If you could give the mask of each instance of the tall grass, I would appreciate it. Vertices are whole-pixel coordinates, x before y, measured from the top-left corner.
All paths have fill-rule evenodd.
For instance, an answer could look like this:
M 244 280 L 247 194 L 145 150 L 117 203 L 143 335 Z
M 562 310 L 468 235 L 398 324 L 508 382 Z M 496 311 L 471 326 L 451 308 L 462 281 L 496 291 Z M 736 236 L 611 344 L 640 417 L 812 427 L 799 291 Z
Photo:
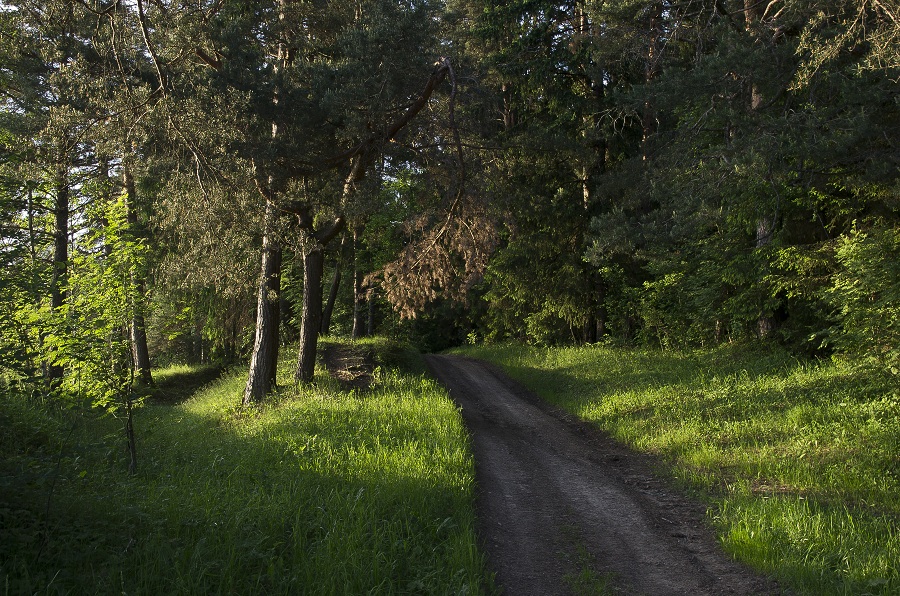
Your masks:
M 900 394 L 885 378 L 855 370 L 849 363 L 798 361 L 776 347 L 753 349 L 733 346 L 710 350 L 660 351 L 591 346 L 559 349 L 531 348 L 510 345 L 467 349 L 466 354 L 495 361 L 546 400 L 597 424 L 619 440 L 638 449 L 662 456 L 671 475 L 709 500 L 709 514 L 727 551 L 771 574 L 798 592 L 812 594 L 900 594 L 900 431 Z
M 320 373 L 317 385 L 301 390 L 283 389 L 264 407 L 244 412 L 237 407 L 245 380 L 242 372 L 227 375 L 176 406 L 152 402 L 136 414 L 140 473 L 127 478 L 119 449 L 118 423 L 89 414 L 79 413 L 75 431 L 66 437 L 72 414 L 35 439 L 36 449 L 19 443 L 26 431 L 3 443 L 6 457 L 0 475 L 0 593 L 212 593 L 319 594 L 412 593 L 455 594 L 481 592 L 488 584 L 474 534 L 473 465 L 459 413 L 439 385 L 423 376 L 387 367 L 379 371 L 376 385 L 370 392 L 344 393 Z M 21 419 L 22 408 L 4 404 L 4 417 Z

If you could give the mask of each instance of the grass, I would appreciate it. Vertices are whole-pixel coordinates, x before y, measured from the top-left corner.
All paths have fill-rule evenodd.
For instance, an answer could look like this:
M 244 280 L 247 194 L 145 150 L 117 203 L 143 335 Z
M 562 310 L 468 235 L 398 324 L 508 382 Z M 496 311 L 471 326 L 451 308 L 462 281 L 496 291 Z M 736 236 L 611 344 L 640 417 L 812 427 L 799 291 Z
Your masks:
M 139 466 L 136 477 L 126 476 L 120 422 L 87 412 L 65 412 L 53 417 L 26 404 L 5 399 L 0 409 L 3 432 L 0 445 L 0 593 L 213 593 L 316 594 L 409 593 L 448 594 L 480 593 L 489 587 L 482 556 L 476 547 L 473 506 L 473 464 L 460 416 L 445 392 L 431 379 L 384 365 L 371 392 L 345 393 L 320 370 L 316 385 L 299 390 L 284 388 L 263 407 L 247 411 L 237 408 L 246 378 L 243 370 L 227 374 L 177 405 L 154 399 L 136 413 Z M 287 388 L 292 355 L 286 353 L 280 381 Z M 162 388 L 168 375 L 160 371 L 155 377 Z M 381 345 L 385 353 L 404 353 Z
M 889 380 L 857 370 L 847 363 L 799 361 L 773 346 L 755 349 L 737 346 L 691 351 L 660 351 L 592 346 L 552 349 L 504 345 L 467 348 L 464 353 L 496 362 L 543 398 L 598 425 L 619 440 L 639 450 L 660 455 L 667 473 L 708 500 L 710 517 L 726 550 L 777 578 L 786 587 L 804 594 L 900 594 L 900 431 L 900 395 Z

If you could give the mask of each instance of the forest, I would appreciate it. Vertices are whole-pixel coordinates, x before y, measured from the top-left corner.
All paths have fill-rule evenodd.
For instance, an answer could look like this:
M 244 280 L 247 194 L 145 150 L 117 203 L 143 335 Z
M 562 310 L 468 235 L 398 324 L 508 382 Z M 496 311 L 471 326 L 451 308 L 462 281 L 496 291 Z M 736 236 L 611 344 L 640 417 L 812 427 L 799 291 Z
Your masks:
M 363 336 L 376 330 L 409 338 L 426 350 L 475 341 L 511 339 L 541 344 L 603 341 L 669 347 L 753 340 L 779 342 L 804 355 L 848 354 L 889 374 L 897 372 L 900 239 L 897 223 L 900 36 L 895 5 L 875 0 L 844 2 L 538 2 L 354 2 L 183 3 L 141 0 L 136 2 L 5 2 L 2 14 L 2 304 L 0 347 L 6 386 L 115 403 L 131 378 L 150 383 L 152 363 L 180 360 L 250 362 L 244 403 L 259 401 L 271 390 L 280 345 L 299 343 L 295 382 L 311 381 L 320 333 Z
M 25 404 L 44 417 L 75 408 L 124 419 L 132 474 L 139 462 L 132 419 L 149 401 L 169 365 L 206 365 L 242 379 L 226 407 L 236 420 L 279 400 L 282 387 L 302 391 L 321 383 L 321 342 L 383 336 L 429 353 L 464 345 L 595 346 L 607 350 L 770 349 L 802 362 L 838 361 L 882 387 L 896 387 L 900 356 L 900 7 L 896 0 L 403 0 L 263 0 L 14 0 L 0 3 L 0 381 L 2 424 L 12 429 L 13 404 Z M 13 445 L 19 432 L 9 431 L 0 446 Z

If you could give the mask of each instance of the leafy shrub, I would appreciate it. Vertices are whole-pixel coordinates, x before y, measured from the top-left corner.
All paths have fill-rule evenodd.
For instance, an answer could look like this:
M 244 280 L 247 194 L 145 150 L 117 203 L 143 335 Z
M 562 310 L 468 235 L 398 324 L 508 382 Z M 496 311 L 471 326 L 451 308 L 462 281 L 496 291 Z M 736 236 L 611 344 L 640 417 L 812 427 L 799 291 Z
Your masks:
M 876 367 L 895 375 L 900 374 L 900 228 L 883 226 L 866 231 L 855 230 L 840 240 L 837 251 L 837 258 L 841 267 L 833 279 L 833 285 L 827 295 L 839 312 L 839 321 L 834 340 L 838 347 L 858 357 L 861 364 Z

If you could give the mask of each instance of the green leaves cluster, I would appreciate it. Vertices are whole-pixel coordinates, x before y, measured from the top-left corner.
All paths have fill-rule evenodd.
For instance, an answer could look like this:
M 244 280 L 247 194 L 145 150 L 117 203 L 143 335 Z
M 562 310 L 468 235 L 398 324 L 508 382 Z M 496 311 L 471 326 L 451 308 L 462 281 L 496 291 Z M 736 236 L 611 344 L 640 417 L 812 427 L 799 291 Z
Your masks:
M 833 279 L 833 284 L 828 293 L 828 299 L 838 312 L 839 333 L 835 340 L 841 348 L 861 356 L 861 362 L 900 376 L 900 228 L 881 225 L 864 232 L 857 229 L 840 239 L 835 253 L 840 266 Z

